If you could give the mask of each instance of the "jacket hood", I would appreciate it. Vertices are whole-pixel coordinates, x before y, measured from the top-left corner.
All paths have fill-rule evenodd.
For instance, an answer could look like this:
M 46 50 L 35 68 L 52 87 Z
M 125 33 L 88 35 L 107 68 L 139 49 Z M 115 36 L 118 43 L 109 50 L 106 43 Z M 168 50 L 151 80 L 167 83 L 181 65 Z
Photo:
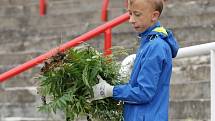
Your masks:
M 170 30 L 167 30 L 168 35 L 164 38 L 163 38 L 169 45 L 171 49 L 172 53 L 172 58 L 175 58 L 177 55 L 179 49 L 179 45 L 176 39 L 173 34 Z
M 175 58 L 177 55 L 179 49 L 179 45 L 177 41 L 172 32 L 172 31 L 169 30 L 162 27 L 161 27 L 159 22 L 158 21 L 155 25 L 150 28 L 150 32 L 148 32 L 147 36 L 153 35 L 158 36 L 167 42 L 171 49 L 172 53 L 172 58 Z

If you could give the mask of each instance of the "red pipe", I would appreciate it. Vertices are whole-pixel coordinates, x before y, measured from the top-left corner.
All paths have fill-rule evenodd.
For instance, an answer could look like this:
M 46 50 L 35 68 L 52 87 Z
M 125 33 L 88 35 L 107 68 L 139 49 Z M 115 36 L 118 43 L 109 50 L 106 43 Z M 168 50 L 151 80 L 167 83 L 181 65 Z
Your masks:
M 44 0 L 40 0 L 40 16 L 44 16 L 46 12 L 46 1 Z
M 25 63 L 10 70 L 0 75 L 0 83 L 4 82 L 5 80 L 15 76 L 22 72 L 26 71 L 26 70 L 31 68 L 41 63 L 48 58 L 49 58 L 54 55 L 58 52 L 62 52 L 68 49 L 84 42 L 102 33 L 106 30 L 110 28 L 112 28 L 128 20 L 129 19 L 129 15 L 130 14 L 126 13 L 122 15 L 109 22 L 106 23 L 84 34 L 83 35 L 76 38 L 75 39 L 68 42 L 62 45 L 51 50 L 46 53 L 35 58 Z
M 102 11 L 101 20 L 105 22 L 106 21 L 107 21 L 108 8 L 109 0 L 103 0 Z
M 108 55 L 112 54 L 111 48 L 112 44 L 112 34 L 111 29 L 107 29 L 105 32 L 105 36 L 104 47 L 104 55 Z

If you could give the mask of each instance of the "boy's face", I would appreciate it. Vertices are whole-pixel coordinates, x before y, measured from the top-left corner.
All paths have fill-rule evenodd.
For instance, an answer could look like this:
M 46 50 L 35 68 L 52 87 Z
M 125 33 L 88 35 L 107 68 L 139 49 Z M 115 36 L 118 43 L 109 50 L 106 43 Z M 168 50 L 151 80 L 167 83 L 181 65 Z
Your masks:
M 128 0 L 128 10 L 130 17 L 129 21 L 137 32 L 143 32 L 148 28 L 154 24 L 158 19 L 160 14 L 157 10 L 156 12 L 155 10 L 152 3 L 147 0 Z

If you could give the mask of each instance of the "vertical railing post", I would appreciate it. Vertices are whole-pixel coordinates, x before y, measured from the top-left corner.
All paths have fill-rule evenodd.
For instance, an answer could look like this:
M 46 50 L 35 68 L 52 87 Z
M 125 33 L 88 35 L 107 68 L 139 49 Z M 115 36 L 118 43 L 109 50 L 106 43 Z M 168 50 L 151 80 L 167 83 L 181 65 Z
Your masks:
M 102 21 L 105 21 L 103 22 L 107 21 L 108 8 L 109 0 L 103 0 L 102 11 L 101 17 Z
M 211 50 L 211 121 L 215 121 L 215 50 Z
M 40 7 L 39 5 L 40 9 L 39 7 L 40 11 L 40 16 L 44 16 L 46 12 L 46 1 L 44 0 L 40 0 Z
M 112 33 L 110 28 L 106 30 L 104 34 L 104 40 L 105 38 L 104 43 L 104 55 L 107 55 L 112 54 L 111 48 L 112 46 Z

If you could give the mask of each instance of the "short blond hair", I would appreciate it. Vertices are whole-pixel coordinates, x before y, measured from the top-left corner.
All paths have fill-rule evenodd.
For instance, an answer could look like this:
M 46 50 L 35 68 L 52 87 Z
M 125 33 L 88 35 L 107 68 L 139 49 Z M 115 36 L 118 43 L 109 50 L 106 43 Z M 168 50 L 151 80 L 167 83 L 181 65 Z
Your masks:
M 153 2 L 154 8 L 155 10 L 160 12 L 160 14 L 161 14 L 163 10 L 164 2 L 163 0 L 152 0 Z
M 150 2 L 153 7 L 155 10 L 160 12 L 160 15 L 162 13 L 163 9 L 164 1 L 166 0 L 146 0 L 144 1 Z M 131 6 L 133 3 L 133 2 L 137 1 L 135 0 L 128 0 L 128 2 Z

